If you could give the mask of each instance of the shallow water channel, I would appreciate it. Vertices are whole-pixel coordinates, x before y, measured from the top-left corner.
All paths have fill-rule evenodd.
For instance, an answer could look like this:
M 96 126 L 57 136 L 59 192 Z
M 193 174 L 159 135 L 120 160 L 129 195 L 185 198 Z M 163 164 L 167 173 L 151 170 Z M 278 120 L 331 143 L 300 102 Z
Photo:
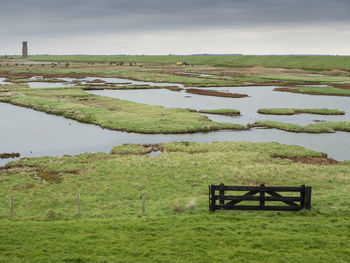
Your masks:
M 240 98 L 229 98 L 191 94 L 184 91 L 179 92 L 165 89 L 149 90 L 102 90 L 88 91 L 92 94 L 111 97 L 146 104 L 162 106 L 170 108 L 186 108 L 198 110 L 207 110 L 227 108 L 231 108 L 240 110 L 242 116 L 230 117 L 210 114 L 206 114 L 211 120 L 219 122 L 230 122 L 244 124 L 252 123 L 258 121 L 279 121 L 305 125 L 319 121 L 350 121 L 350 97 L 325 96 L 307 95 L 292 93 L 273 91 L 274 86 L 252 86 L 250 87 L 235 87 L 205 88 L 208 89 L 226 92 L 247 94 L 250 97 Z M 347 113 L 344 115 L 323 115 L 307 114 L 285 115 L 266 115 L 256 113 L 261 108 L 325 108 L 342 110 Z
M 247 131 L 221 131 L 206 133 L 184 134 L 165 134 L 152 135 L 114 131 L 100 128 L 99 126 L 82 123 L 72 120 L 0 102 L 0 153 L 9 152 L 19 152 L 23 156 L 33 157 L 42 155 L 57 156 L 67 154 L 77 154 L 87 152 L 110 152 L 113 146 L 125 143 L 157 143 L 179 141 L 205 142 L 222 141 L 276 142 L 297 145 L 323 152 L 327 152 L 329 157 L 341 160 L 350 160 L 350 133 L 340 132 L 329 134 L 312 134 L 287 132 L 274 129 L 254 129 Z M 207 115 L 210 119 L 220 122 L 230 122 L 246 124 L 261 120 L 272 120 L 289 122 L 303 125 L 311 123 L 315 120 L 350 121 L 350 97 L 314 96 L 272 91 L 274 87 L 225 87 L 212 89 L 236 93 L 244 93 L 250 96 L 246 98 L 224 98 L 191 94 L 183 91 L 176 92 L 165 89 L 143 90 L 109 90 L 89 91 L 93 94 L 112 97 L 136 102 L 169 107 L 187 108 L 199 110 L 203 109 L 234 108 L 241 111 L 242 116 L 236 117 L 229 117 L 217 115 Z M 324 108 L 333 108 L 346 111 L 346 116 L 328 116 L 305 114 L 289 116 L 262 115 L 256 113 L 257 109 L 266 107 Z M 105 82 L 114 83 L 129 83 L 133 85 L 170 86 L 177 86 L 183 88 L 181 84 L 145 82 L 113 78 L 102 78 Z M 14 159 L 0 159 L 0 166 L 5 164 Z M 86 82 L 97 78 L 85 78 Z M 66 78 L 68 84 L 74 80 Z
M 18 152 L 23 156 L 33 157 L 42 155 L 57 156 L 67 154 L 77 154 L 87 152 L 110 152 L 113 146 L 125 143 L 155 143 L 179 141 L 205 142 L 222 141 L 230 141 L 277 142 L 285 144 L 293 144 L 328 153 L 330 157 L 340 160 L 350 159 L 350 133 L 340 132 L 329 134 L 315 134 L 291 133 L 273 129 L 254 129 L 250 131 L 221 131 L 206 133 L 167 135 L 162 134 L 152 135 L 114 131 L 100 128 L 99 126 L 81 123 L 61 117 L 48 114 L 8 104 L 0 103 L 0 120 L 1 124 L 0 135 L 0 152 Z M 14 159 L 0 159 L 1 166 Z

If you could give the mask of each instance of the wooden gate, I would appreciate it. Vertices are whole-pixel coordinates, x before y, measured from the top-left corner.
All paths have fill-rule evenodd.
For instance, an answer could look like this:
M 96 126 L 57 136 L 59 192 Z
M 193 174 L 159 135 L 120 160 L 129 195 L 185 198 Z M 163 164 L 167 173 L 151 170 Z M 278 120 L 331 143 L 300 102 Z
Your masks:
M 302 209 L 311 209 L 311 186 L 307 186 L 303 185 L 299 187 L 267 187 L 262 184 L 259 186 L 227 186 L 223 184 L 217 185 L 209 185 L 209 211 L 222 210 L 256 210 L 279 211 L 298 211 Z M 244 201 L 253 201 L 258 202 L 259 205 L 239 204 Z M 228 195 L 228 193 L 237 191 L 246 192 L 246 193 L 239 195 Z M 284 196 L 277 192 L 287 192 L 294 193 L 293 196 Z M 276 202 L 284 204 L 282 205 L 266 205 L 267 202 Z

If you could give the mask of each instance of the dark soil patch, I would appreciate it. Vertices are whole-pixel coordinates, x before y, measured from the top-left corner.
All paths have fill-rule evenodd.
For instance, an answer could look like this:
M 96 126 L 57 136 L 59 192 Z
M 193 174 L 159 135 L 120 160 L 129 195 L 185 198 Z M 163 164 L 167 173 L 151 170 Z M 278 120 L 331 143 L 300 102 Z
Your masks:
M 290 160 L 294 163 L 301 163 L 315 165 L 334 165 L 339 163 L 339 162 L 333 159 L 329 158 L 325 158 L 309 157 L 296 157 L 294 158 L 287 158 Z
M 199 95 L 214 96 L 218 97 L 222 97 L 239 98 L 248 97 L 248 95 L 247 94 L 231 93 L 216 91 L 212 90 L 194 89 L 186 89 L 186 92 Z

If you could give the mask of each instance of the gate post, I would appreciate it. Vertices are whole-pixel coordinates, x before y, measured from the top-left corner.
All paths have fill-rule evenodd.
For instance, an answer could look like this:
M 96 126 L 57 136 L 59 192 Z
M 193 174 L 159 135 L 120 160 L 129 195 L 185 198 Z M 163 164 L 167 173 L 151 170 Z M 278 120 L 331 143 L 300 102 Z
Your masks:
M 225 194 L 225 190 L 224 189 L 220 189 L 219 194 L 220 196 L 224 196 Z M 220 198 L 220 205 L 224 205 L 225 201 L 226 200 L 221 200 Z M 220 187 L 224 187 L 224 184 L 222 183 L 221 182 Z
M 312 188 L 311 186 L 307 186 L 306 188 L 305 186 L 305 209 L 310 210 L 311 208 L 311 192 Z
M 215 211 L 215 205 L 216 201 L 215 196 L 215 190 L 214 185 L 210 185 L 212 186 L 209 186 L 209 210 L 211 211 Z
M 264 207 L 265 205 L 265 186 L 266 185 L 262 184 L 260 186 L 260 196 L 259 205 L 260 207 Z
M 301 209 L 305 208 L 305 185 L 301 185 L 301 189 L 300 196 L 301 199 L 300 203 L 300 207 Z

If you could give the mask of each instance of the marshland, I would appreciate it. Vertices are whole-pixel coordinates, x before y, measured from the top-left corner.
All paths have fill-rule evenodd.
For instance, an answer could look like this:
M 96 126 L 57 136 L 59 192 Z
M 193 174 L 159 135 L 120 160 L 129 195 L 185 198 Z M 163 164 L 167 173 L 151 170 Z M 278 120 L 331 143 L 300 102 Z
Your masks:
M 281 257 L 287 262 L 348 262 L 350 258 L 349 242 L 350 190 L 350 57 L 265 56 L 33 56 L 26 59 L 14 58 L 0 58 L 0 154 L 8 158 L 0 159 L 0 262 L 203 262 L 203 258 L 216 262 L 280 262 Z M 284 185 L 288 186 L 311 185 L 313 190 L 312 210 L 293 213 L 246 211 L 209 213 L 208 208 L 208 185 L 222 183 L 234 185 Z M 146 193 L 146 214 L 141 213 L 141 193 Z M 81 200 L 81 213 L 76 212 L 76 197 L 79 193 Z M 14 199 L 14 210 L 11 216 L 9 203 L 11 194 Z M 177 61 L 186 61 L 188 65 L 177 66 Z

